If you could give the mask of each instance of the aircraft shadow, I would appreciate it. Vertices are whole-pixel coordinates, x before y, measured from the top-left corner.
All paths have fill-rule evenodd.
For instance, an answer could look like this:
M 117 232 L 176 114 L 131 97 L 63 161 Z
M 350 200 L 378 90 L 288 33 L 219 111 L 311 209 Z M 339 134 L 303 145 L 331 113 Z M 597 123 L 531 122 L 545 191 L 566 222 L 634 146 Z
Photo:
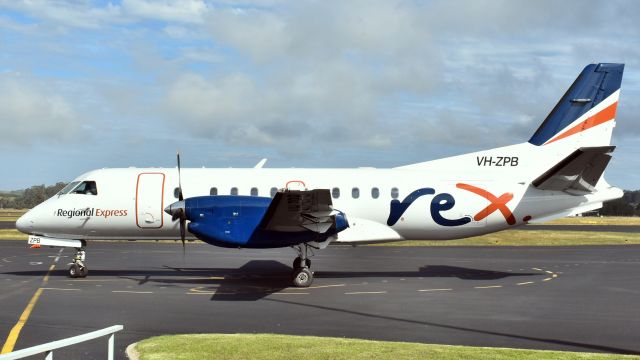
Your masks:
M 179 287 L 190 286 L 190 291 L 203 294 L 212 293 L 212 301 L 255 301 L 271 294 L 291 287 L 292 268 L 274 260 L 253 260 L 238 268 L 198 268 L 165 266 L 161 268 L 144 270 L 108 269 L 90 269 L 89 279 L 97 277 L 109 277 L 130 280 L 142 285 L 149 283 L 165 287 Z M 442 265 L 428 265 L 419 268 L 415 271 L 342 271 L 320 270 L 315 272 L 315 278 L 320 279 L 392 278 L 436 278 L 449 277 L 472 281 L 487 280 L 496 280 L 511 277 L 539 276 L 539 273 L 529 272 L 506 272 Z M 42 271 L 19 271 L 3 273 L 12 275 L 29 276 L 37 276 L 42 275 Z M 67 270 L 55 270 L 50 273 L 50 279 L 68 278 Z

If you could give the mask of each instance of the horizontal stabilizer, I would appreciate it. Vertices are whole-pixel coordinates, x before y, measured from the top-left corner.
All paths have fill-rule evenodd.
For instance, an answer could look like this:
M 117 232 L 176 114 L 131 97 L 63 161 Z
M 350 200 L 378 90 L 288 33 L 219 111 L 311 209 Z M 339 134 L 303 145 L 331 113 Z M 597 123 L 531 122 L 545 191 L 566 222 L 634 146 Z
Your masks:
M 615 148 L 615 146 L 603 146 L 601 147 L 584 147 L 577 150 L 554 166 L 532 182 L 533 187 L 543 190 L 547 190 L 564 191 L 570 193 L 577 194 L 590 193 L 595 191 L 595 186 L 602 175 L 611 158 L 610 154 Z

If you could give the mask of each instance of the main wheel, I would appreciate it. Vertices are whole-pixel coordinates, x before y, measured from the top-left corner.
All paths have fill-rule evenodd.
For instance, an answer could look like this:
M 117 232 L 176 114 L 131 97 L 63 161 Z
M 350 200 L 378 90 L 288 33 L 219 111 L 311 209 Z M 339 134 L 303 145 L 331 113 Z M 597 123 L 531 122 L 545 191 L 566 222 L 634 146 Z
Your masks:
M 295 272 L 293 281 L 293 285 L 297 287 L 308 287 L 312 284 L 313 280 L 313 274 L 309 268 L 302 268 Z
M 76 264 L 72 264 L 69 269 L 69 276 L 72 278 L 76 278 L 80 276 L 80 267 Z

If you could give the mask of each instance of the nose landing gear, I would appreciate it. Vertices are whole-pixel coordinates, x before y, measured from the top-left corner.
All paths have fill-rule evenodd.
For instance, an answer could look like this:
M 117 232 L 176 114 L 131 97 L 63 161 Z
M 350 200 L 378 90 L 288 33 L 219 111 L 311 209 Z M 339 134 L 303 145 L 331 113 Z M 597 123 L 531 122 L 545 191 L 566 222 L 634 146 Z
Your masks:
M 71 278 L 82 278 L 86 277 L 88 273 L 88 269 L 85 264 L 85 252 L 84 248 L 77 248 L 76 254 L 74 255 L 73 262 L 69 264 L 70 266 L 68 271 Z

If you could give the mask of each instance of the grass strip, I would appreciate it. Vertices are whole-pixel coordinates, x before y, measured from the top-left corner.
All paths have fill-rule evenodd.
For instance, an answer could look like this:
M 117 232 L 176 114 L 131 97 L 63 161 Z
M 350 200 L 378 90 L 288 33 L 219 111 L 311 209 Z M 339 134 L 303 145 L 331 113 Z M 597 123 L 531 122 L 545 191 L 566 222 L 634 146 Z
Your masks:
M 640 217 L 619 217 L 609 216 L 607 217 L 570 217 L 562 218 L 546 222 L 539 225 L 598 225 L 605 226 L 609 225 L 624 226 L 624 225 L 631 226 L 636 226 L 640 225 Z M 533 223 L 532 226 L 536 226 Z
M 604 232 L 578 231 L 558 231 L 524 230 L 508 230 L 475 237 L 463 239 L 445 241 L 439 240 L 411 240 L 378 244 L 372 244 L 372 246 L 567 246 L 590 245 L 617 245 L 640 244 L 640 233 Z
M 0 229 L 0 240 L 27 240 L 28 236 L 14 229 Z
M 595 245 L 617 245 L 640 244 L 640 233 L 602 232 L 578 231 L 564 231 L 508 230 L 500 232 L 464 239 L 444 241 L 440 240 L 411 240 L 377 244 L 371 244 L 370 246 L 467 246 L 572 246 Z M 0 229 L 0 240 L 27 240 L 27 236 L 14 229 Z M 145 242 L 179 244 L 179 240 L 139 240 L 135 242 Z M 126 240 L 112 240 L 112 242 L 129 242 Z M 201 241 L 186 242 L 198 244 Z M 105 242 L 110 240 L 99 240 Z
M 407 359 L 493 359 L 497 360 L 518 359 L 552 359 L 556 360 L 591 359 L 640 359 L 638 356 L 626 356 L 610 354 L 603 354 L 499 348 L 439 345 L 415 343 L 391 342 L 325 337 L 278 335 L 271 334 L 196 334 L 192 335 L 170 335 L 154 337 L 139 342 L 134 348 L 139 352 L 141 360 L 171 359 L 178 360 L 203 359 L 256 359 L 260 360 L 299 359 L 311 360 L 322 359 L 363 359 L 367 360 L 378 359 L 402 360 Z

